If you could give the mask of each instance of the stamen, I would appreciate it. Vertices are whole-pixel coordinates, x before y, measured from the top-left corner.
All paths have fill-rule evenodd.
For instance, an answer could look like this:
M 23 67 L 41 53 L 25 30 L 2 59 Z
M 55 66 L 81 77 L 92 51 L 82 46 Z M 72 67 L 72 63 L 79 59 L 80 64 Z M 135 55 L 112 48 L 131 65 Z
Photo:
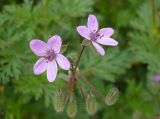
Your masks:
M 56 52 L 55 54 L 54 50 L 48 50 L 45 56 L 43 57 L 47 60 L 45 61 L 48 62 L 54 60 L 56 57 Z
M 96 41 L 100 36 L 100 33 L 98 32 L 93 33 L 95 32 L 91 32 L 90 35 L 92 41 Z

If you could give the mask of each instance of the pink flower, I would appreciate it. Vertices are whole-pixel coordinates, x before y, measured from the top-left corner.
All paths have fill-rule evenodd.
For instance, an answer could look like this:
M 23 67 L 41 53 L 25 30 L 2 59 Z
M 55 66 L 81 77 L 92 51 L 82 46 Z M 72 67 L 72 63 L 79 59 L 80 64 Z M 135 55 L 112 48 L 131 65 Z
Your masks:
M 156 81 L 160 81 L 160 74 L 156 74 L 154 77 L 155 82 Z
M 105 55 L 105 51 L 104 50 L 99 44 L 111 46 L 115 46 L 118 45 L 118 42 L 115 40 L 111 38 L 109 38 L 113 35 L 114 31 L 112 28 L 103 28 L 99 30 L 98 29 L 98 23 L 97 18 L 93 15 L 89 15 L 88 19 L 87 26 L 78 26 L 77 29 L 78 33 L 87 40 L 89 40 L 93 43 L 92 44 L 96 49 L 99 54 L 103 56 Z
M 50 38 L 49 39 L 47 43 L 46 43 L 40 40 L 36 39 L 30 41 L 30 47 L 33 52 L 38 56 L 39 56 L 43 57 L 39 59 L 35 64 L 33 68 L 34 73 L 37 75 L 38 75 L 46 71 L 47 71 L 47 77 L 49 82 L 50 82 L 54 81 L 57 75 L 57 63 L 61 68 L 65 70 L 69 70 L 70 68 L 70 63 L 67 58 L 60 53 L 61 45 L 62 44 L 61 37 L 57 35 L 54 36 Z

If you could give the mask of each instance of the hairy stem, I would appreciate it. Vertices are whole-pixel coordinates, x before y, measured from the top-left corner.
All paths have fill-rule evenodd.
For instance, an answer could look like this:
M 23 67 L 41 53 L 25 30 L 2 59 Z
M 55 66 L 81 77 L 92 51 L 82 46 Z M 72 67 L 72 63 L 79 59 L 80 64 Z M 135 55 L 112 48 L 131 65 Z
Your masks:
M 81 50 L 80 53 L 80 54 L 74 68 L 72 65 L 71 70 L 71 74 L 70 79 L 68 84 L 68 88 L 72 89 L 71 90 L 71 94 L 74 98 L 75 94 L 74 96 L 74 88 L 76 77 L 76 70 L 78 65 L 80 61 L 80 59 L 82 55 L 85 48 L 85 46 L 83 45 Z M 83 94 L 82 94 L 84 98 L 84 93 L 81 85 L 79 81 L 78 80 L 78 84 L 80 89 Z M 65 103 L 67 98 L 68 92 L 67 90 L 64 97 L 64 98 Z
M 82 48 L 80 54 L 76 63 L 75 68 L 76 69 L 79 63 L 81 57 L 85 48 L 85 46 L 82 46 Z
M 73 98 L 74 96 L 74 81 L 75 79 L 74 74 L 72 74 L 70 79 L 70 83 L 69 81 L 70 85 L 69 83 L 71 90 L 71 94 Z

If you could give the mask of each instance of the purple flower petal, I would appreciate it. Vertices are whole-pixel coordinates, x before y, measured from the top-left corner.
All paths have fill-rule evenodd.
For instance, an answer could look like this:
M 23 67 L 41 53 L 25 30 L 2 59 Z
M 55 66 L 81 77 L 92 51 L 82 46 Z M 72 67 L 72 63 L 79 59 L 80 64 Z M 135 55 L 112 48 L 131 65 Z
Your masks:
M 98 29 L 98 22 L 96 16 L 93 15 L 89 15 L 87 25 L 90 30 L 91 31 L 92 31 L 96 32 Z
M 105 37 L 103 37 L 99 39 L 97 39 L 97 42 L 103 45 L 115 46 L 118 45 L 118 42 L 115 40 L 111 38 L 107 37 L 103 36 Z
M 78 26 L 77 28 L 77 32 L 83 37 L 88 40 L 90 40 L 89 33 L 90 33 L 89 29 L 85 26 Z
M 105 55 L 105 51 L 104 50 L 98 43 L 94 42 L 92 42 L 93 45 L 96 49 L 99 54 L 103 56 Z
M 47 47 L 46 43 L 40 40 L 34 39 L 36 40 L 31 40 L 30 43 L 30 47 L 33 52 L 38 56 L 44 56 L 46 52 L 47 48 Z
M 59 53 L 61 48 L 62 43 L 61 38 L 60 36 L 56 35 L 50 38 L 49 39 L 47 43 L 47 45 L 49 49 L 53 49 L 55 53 Z
M 57 56 L 56 60 L 60 67 L 65 70 L 69 70 L 70 68 L 70 63 L 68 59 L 64 56 L 61 54 L 57 54 Z
M 33 68 L 34 73 L 37 75 L 38 75 L 44 72 L 44 70 L 45 72 L 47 68 L 47 64 L 44 58 L 40 58 L 35 64 Z
M 47 78 L 49 82 L 53 82 L 56 78 L 57 74 L 57 66 L 56 61 L 52 61 L 48 63 L 47 72 Z
M 102 36 L 108 36 L 109 37 L 113 35 L 114 31 L 112 28 L 103 28 L 99 30 L 99 31 Z

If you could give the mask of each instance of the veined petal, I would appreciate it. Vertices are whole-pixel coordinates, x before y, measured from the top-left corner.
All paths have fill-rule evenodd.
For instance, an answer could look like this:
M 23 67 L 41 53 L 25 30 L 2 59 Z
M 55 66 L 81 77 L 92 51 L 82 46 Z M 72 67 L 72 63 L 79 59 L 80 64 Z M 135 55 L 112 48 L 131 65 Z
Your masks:
M 90 40 L 89 33 L 90 33 L 89 29 L 85 26 L 78 26 L 77 28 L 77 32 L 83 37 L 88 40 Z
M 44 70 L 45 72 L 47 68 L 47 64 L 44 58 L 40 58 L 35 64 L 33 68 L 34 73 L 37 75 L 38 75 L 44 72 Z
M 98 22 L 96 16 L 92 15 L 89 15 L 87 25 L 90 30 L 90 31 L 94 32 L 92 31 L 96 32 L 98 29 Z
M 53 82 L 56 78 L 57 74 L 57 66 L 56 61 L 52 61 L 48 63 L 47 70 L 47 78 L 49 82 Z
M 61 48 L 62 42 L 61 37 L 57 35 L 54 36 L 50 38 L 49 39 L 47 43 L 48 49 L 52 49 L 57 53 L 59 53 Z
M 60 67 L 65 70 L 69 70 L 70 68 L 70 63 L 68 59 L 64 56 L 61 54 L 57 54 L 56 60 Z
M 96 49 L 99 54 L 103 56 L 105 55 L 105 52 L 103 48 L 97 43 L 93 41 L 92 43 L 93 45 Z
M 46 43 L 40 40 L 36 39 L 32 40 L 30 42 L 30 47 L 33 52 L 38 56 L 44 56 L 46 52 L 47 48 L 47 47 Z
M 113 35 L 114 31 L 114 29 L 110 28 L 103 28 L 99 30 L 101 36 L 108 36 L 109 37 Z
M 99 39 L 97 39 L 97 42 L 103 45 L 114 46 L 118 45 L 118 42 L 115 40 L 111 38 L 107 37 L 103 36 L 105 37 L 103 37 Z

